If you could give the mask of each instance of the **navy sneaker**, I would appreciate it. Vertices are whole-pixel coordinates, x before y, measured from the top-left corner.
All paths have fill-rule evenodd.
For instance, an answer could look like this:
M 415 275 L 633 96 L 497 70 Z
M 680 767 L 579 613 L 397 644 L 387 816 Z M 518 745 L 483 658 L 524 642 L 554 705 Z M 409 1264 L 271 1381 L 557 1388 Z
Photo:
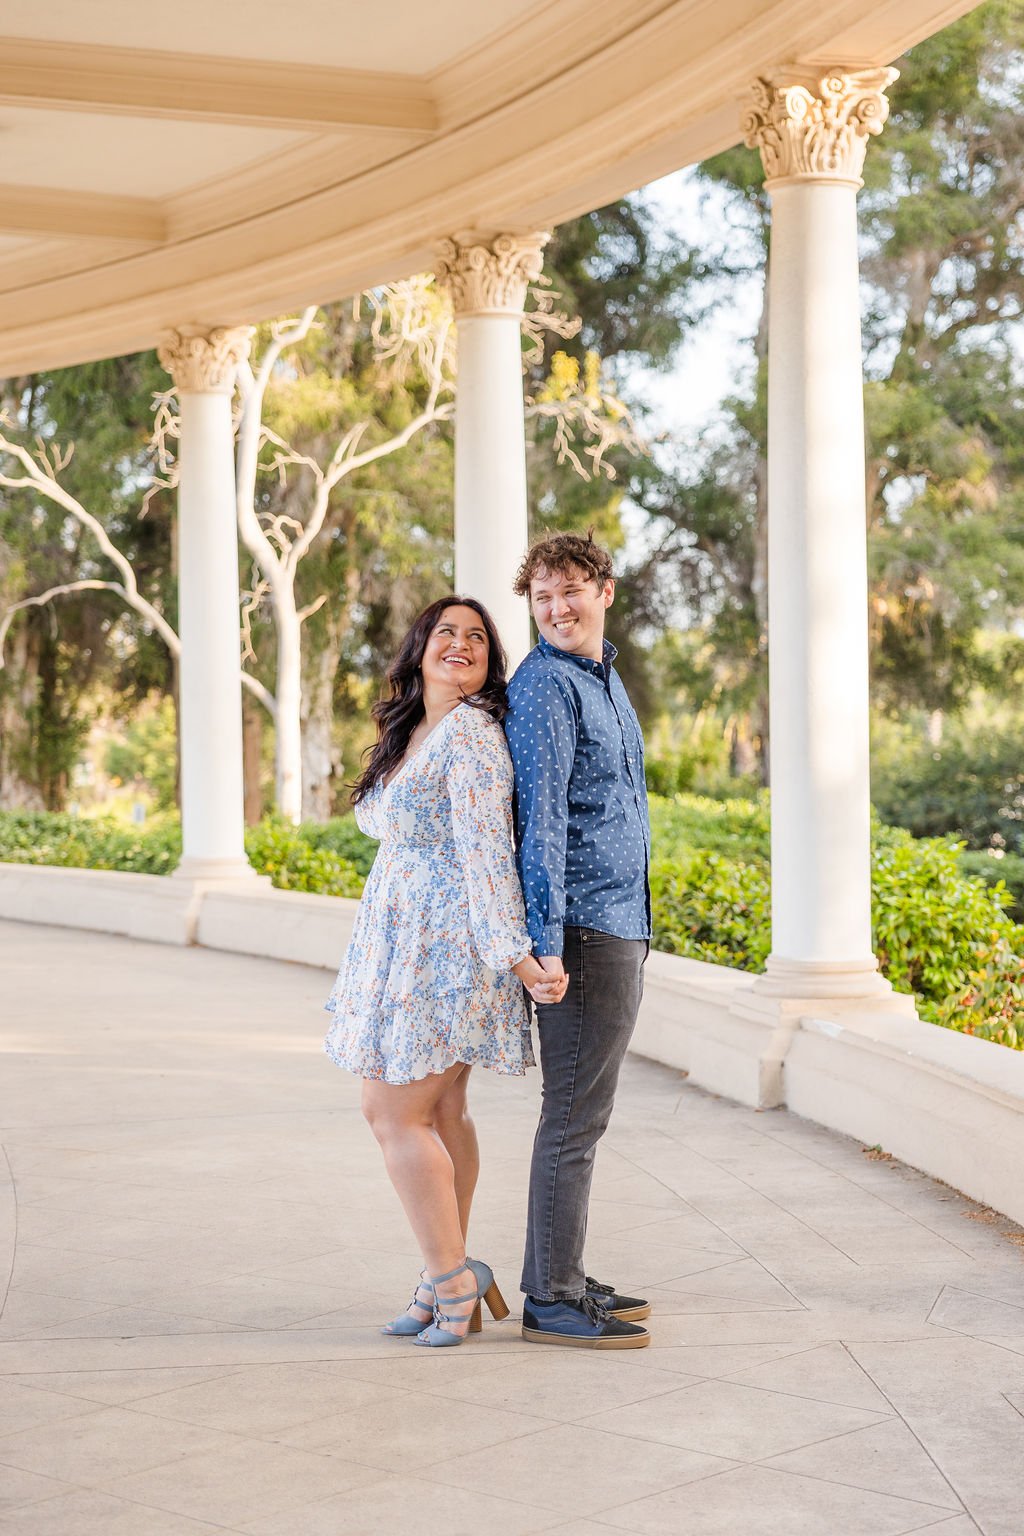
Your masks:
M 524 1301 L 522 1336 L 531 1342 L 599 1349 L 627 1349 L 648 1346 L 651 1336 L 647 1329 L 614 1316 L 588 1294 L 578 1301 L 539 1303 L 528 1297 Z
M 587 1294 L 600 1304 L 608 1313 L 622 1321 L 637 1321 L 647 1318 L 651 1312 L 651 1304 L 645 1300 L 618 1294 L 614 1287 L 587 1276 L 585 1280 Z

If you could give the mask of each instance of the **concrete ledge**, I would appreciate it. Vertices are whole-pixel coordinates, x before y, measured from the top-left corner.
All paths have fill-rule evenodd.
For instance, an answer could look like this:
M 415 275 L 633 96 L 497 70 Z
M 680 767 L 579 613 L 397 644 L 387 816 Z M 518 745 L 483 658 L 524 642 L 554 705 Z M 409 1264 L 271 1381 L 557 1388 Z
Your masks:
M 923 1023 L 909 1012 L 909 1000 L 895 995 L 865 1010 L 853 1001 L 766 998 L 744 972 L 653 951 L 646 970 L 644 999 L 632 1048 L 634 1052 L 687 1073 L 695 1084 L 757 1108 L 786 1107 L 809 1119 L 881 1148 L 1024 1224 L 1024 1054 Z M 275 890 L 269 884 L 196 882 L 114 872 L 0 864 L 0 918 L 90 929 L 172 944 L 198 943 L 207 947 L 335 970 L 348 941 L 358 902 Z
M 178 881 L 165 877 L 109 871 L 0 863 L 0 918 L 99 931 L 162 943 L 185 944 L 192 941 L 198 891 L 191 881 Z
M 355 900 L 297 892 L 282 892 L 269 887 L 250 890 L 208 888 L 202 897 L 198 912 L 196 942 L 206 947 L 317 966 L 337 970 L 350 937 L 359 902 Z

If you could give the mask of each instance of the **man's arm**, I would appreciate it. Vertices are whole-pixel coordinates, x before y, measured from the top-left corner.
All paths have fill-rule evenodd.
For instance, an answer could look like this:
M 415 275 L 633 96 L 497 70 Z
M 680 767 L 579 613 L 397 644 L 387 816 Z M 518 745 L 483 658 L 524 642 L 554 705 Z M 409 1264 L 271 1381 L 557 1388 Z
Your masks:
M 560 975 L 565 907 L 565 872 L 568 818 L 568 793 L 578 734 L 578 719 L 571 700 L 555 676 L 538 668 L 513 681 L 505 727 L 515 772 L 517 837 L 528 927 L 535 952 L 546 969 Z

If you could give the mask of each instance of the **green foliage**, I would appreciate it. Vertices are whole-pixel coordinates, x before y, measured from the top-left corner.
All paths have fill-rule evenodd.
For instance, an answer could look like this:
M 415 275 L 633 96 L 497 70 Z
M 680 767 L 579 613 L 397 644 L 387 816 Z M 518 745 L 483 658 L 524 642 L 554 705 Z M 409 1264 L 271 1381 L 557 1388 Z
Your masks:
M 144 826 L 127 828 L 109 818 L 78 818 L 69 813 L 0 812 L 0 862 L 116 870 L 144 874 L 170 874 L 181 857 L 181 834 L 177 817 L 171 813 L 151 818 Z M 267 874 L 276 888 L 358 898 L 364 881 L 354 864 L 325 847 L 316 847 L 302 835 L 302 830 L 270 817 L 246 832 L 246 851 L 258 873 Z
M 770 879 L 761 866 L 730 860 L 718 854 L 704 851 L 695 853 L 689 860 L 665 859 L 652 861 L 651 876 L 653 943 L 656 949 L 753 971 L 761 971 L 770 948 Z
M 127 827 L 109 818 L 82 818 L 63 813 L 10 812 L 0 812 L 0 861 L 27 864 L 117 870 L 143 874 L 168 874 L 177 865 L 182 850 L 178 819 L 171 814 L 153 818 L 142 827 Z
M 963 872 L 959 844 L 941 839 L 914 839 L 905 829 L 875 825 L 873 840 L 872 911 L 875 944 L 882 972 L 898 991 L 915 994 L 920 1015 L 934 1022 L 1019 1048 L 1024 1044 L 1023 970 L 1024 930 L 1013 923 L 1005 910 L 1010 898 L 1001 881 L 990 885 Z M 771 945 L 768 799 L 719 803 L 681 794 L 671 799 L 651 798 L 652 844 L 652 905 L 655 947 L 669 952 L 754 971 L 761 970 Z
M 334 896 L 357 897 L 362 893 L 363 880 L 355 866 L 326 847 L 314 847 L 302 834 L 302 829 L 270 816 L 246 831 L 245 843 L 247 855 L 258 873 L 268 875 L 276 888 Z
M 938 839 L 915 839 L 902 828 L 876 828 L 872 886 L 872 911 L 875 945 L 881 969 L 897 991 L 915 993 L 925 1004 L 938 1005 L 964 989 L 972 967 L 1019 931 L 1004 912 L 1005 894 L 1000 884 L 993 887 L 963 874 L 958 863 L 959 845 Z M 934 1006 L 927 1013 L 935 1017 Z
M 337 817 L 323 823 L 306 822 L 298 830 L 299 834 L 314 849 L 327 851 L 339 859 L 350 863 L 365 880 L 368 875 L 376 854 L 378 844 L 359 830 L 352 813 L 342 817 Z
M 916 837 L 953 836 L 972 849 L 997 848 L 1024 856 L 1024 724 L 988 722 L 983 729 L 964 727 L 955 722 L 945 728 L 941 744 L 935 746 L 915 724 L 876 730 L 872 764 L 872 797 L 882 819 L 907 827 Z
M 949 1028 L 1016 1049 L 1024 1049 L 1024 956 L 1019 952 L 1022 946 L 1003 940 L 968 970 L 966 987 L 943 1002 L 935 1012 L 935 1021 Z
M 1016 924 L 1024 923 L 1024 856 L 1008 853 L 997 856 L 1001 850 L 965 850 L 959 854 L 959 866 L 965 876 L 983 880 L 989 887 L 1004 886 L 1007 903 L 1005 910 Z
M 157 812 L 174 809 L 176 794 L 176 720 L 173 699 L 164 696 L 156 705 L 138 713 L 130 722 L 121 738 L 113 738 L 108 742 L 104 759 L 104 771 L 127 785 L 139 776 L 152 791 Z
M 770 813 L 767 793 L 755 799 L 718 800 L 686 794 L 678 794 L 668 799 L 654 793 L 649 797 L 653 855 L 677 858 L 685 853 L 702 850 L 756 864 L 766 865 L 770 857 Z

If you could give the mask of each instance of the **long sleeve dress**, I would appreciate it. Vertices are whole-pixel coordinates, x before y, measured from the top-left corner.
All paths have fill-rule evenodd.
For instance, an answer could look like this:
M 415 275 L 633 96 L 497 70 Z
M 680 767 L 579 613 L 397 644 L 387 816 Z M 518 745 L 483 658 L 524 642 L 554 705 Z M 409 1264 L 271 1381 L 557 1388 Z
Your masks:
M 501 726 L 481 710 L 460 703 L 446 715 L 387 785 L 378 783 L 356 808 L 357 824 L 381 844 L 363 894 L 353 933 L 327 1006 L 334 1017 L 323 1048 L 338 1065 L 362 1077 L 397 1084 L 419 1080 L 459 1062 L 476 1063 L 501 1073 L 521 1075 L 534 1061 L 522 985 L 511 968 L 532 951 L 511 839 L 512 767 Z

